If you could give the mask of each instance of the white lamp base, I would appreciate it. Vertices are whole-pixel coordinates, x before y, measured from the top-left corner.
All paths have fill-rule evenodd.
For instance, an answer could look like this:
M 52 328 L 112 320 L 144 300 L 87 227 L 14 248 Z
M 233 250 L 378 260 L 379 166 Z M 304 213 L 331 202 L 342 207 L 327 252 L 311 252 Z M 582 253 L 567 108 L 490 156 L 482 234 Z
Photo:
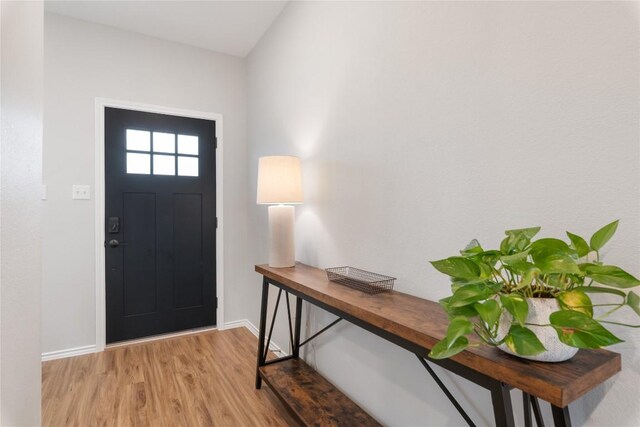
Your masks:
M 291 267 L 295 265 L 295 247 L 294 232 L 295 210 L 294 206 L 288 205 L 273 205 L 268 207 L 269 227 L 269 239 L 270 243 L 269 262 L 269 267 L 280 268 Z

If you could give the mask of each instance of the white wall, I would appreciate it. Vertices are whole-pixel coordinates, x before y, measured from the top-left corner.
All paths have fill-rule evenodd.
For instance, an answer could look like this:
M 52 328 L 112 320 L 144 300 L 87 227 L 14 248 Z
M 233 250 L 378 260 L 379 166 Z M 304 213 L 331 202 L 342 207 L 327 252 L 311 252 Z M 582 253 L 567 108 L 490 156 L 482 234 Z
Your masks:
M 426 262 L 452 255 L 474 237 L 489 247 L 497 247 L 505 229 L 541 225 L 544 235 L 562 236 L 566 230 L 589 236 L 594 230 L 616 218 L 622 219 L 618 234 L 609 245 L 605 259 L 640 276 L 640 181 L 639 116 L 640 27 L 637 3 L 468 2 L 291 2 L 248 58 L 250 206 L 257 236 L 255 262 L 266 262 L 267 211 L 253 202 L 258 156 L 276 154 L 298 155 L 304 159 L 305 204 L 297 208 L 297 259 L 316 266 L 352 265 L 398 277 L 397 290 L 434 300 L 447 296 L 449 282 Z M 386 425 L 462 425 L 462 420 L 412 355 L 350 325 L 342 325 L 320 338 L 308 360 Z M 637 330 L 616 330 L 628 341 L 611 348 L 623 354 L 623 372 L 570 407 L 575 425 L 606 426 L 633 426 L 640 420 L 640 336 Z M 493 425 L 489 393 L 452 375 L 443 375 L 478 424 Z M 247 304 L 247 315 L 257 325 L 258 286 Z M 313 331 L 330 322 L 328 316 L 313 310 L 309 316 Z M 627 311 L 621 319 L 637 323 L 638 319 Z M 520 395 L 514 395 L 514 406 L 519 406 Z M 278 342 L 288 342 L 283 333 Z
M 72 184 L 94 184 L 95 97 L 101 97 L 147 104 L 218 113 L 224 116 L 224 256 L 225 288 L 229 290 L 225 306 L 226 320 L 239 320 L 238 304 L 233 305 L 241 296 L 248 277 L 252 279 L 245 244 L 247 239 L 246 94 L 246 71 L 243 59 L 55 15 L 46 14 L 45 25 L 44 183 L 48 185 L 48 200 L 44 203 L 43 238 L 43 352 L 50 352 L 95 344 L 95 280 L 94 201 L 71 200 Z
M 1 142 L 0 156 L 1 160 L 0 243 L 0 426 L 40 425 L 40 399 L 41 375 L 40 352 L 41 265 L 40 246 L 40 191 L 42 166 L 43 40 L 43 2 L 20 2 L 2 1 L 0 6 L 1 28 L 0 112 Z

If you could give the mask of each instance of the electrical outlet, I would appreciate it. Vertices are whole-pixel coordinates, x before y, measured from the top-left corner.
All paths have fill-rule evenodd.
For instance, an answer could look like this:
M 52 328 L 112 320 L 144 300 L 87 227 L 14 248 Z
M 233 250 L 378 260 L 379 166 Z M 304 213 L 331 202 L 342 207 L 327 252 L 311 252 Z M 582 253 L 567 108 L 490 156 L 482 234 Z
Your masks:
M 77 200 L 86 200 L 90 199 L 90 186 L 88 185 L 73 185 L 72 188 L 72 199 Z

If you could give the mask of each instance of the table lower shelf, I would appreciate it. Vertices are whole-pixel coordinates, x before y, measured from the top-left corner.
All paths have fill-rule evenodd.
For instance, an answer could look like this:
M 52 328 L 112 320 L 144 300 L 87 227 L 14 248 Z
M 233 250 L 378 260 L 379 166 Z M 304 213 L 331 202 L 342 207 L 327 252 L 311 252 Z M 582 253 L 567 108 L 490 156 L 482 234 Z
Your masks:
M 265 382 L 274 392 L 279 399 L 297 420 L 306 426 L 381 426 L 378 422 L 301 359 L 290 359 L 260 367 L 259 374 Z

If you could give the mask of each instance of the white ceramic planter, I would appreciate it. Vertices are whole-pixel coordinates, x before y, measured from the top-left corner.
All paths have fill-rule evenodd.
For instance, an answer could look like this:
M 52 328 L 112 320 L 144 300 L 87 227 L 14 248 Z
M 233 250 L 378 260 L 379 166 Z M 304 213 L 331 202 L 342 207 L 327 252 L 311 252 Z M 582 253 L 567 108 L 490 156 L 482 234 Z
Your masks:
M 502 350 L 515 356 L 531 360 L 547 362 L 559 362 L 567 360 L 574 356 L 578 351 L 578 349 L 567 345 L 560 341 L 555 330 L 550 326 L 533 326 L 527 325 L 527 327 L 533 331 L 546 349 L 546 351 L 537 355 L 531 356 L 524 356 L 514 353 L 504 344 L 498 347 Z M 549 318 L 550 314 L 560 309 L 556 298 L 532 298 L 527 300 L 529 307 L 528 315 L 525 323 L 538 324 L 549 324 Z M 513 319 L 510 313 L 505 311 L 501 316 L 499 323 L 498 338 L 501 339 L 507 334 Z

